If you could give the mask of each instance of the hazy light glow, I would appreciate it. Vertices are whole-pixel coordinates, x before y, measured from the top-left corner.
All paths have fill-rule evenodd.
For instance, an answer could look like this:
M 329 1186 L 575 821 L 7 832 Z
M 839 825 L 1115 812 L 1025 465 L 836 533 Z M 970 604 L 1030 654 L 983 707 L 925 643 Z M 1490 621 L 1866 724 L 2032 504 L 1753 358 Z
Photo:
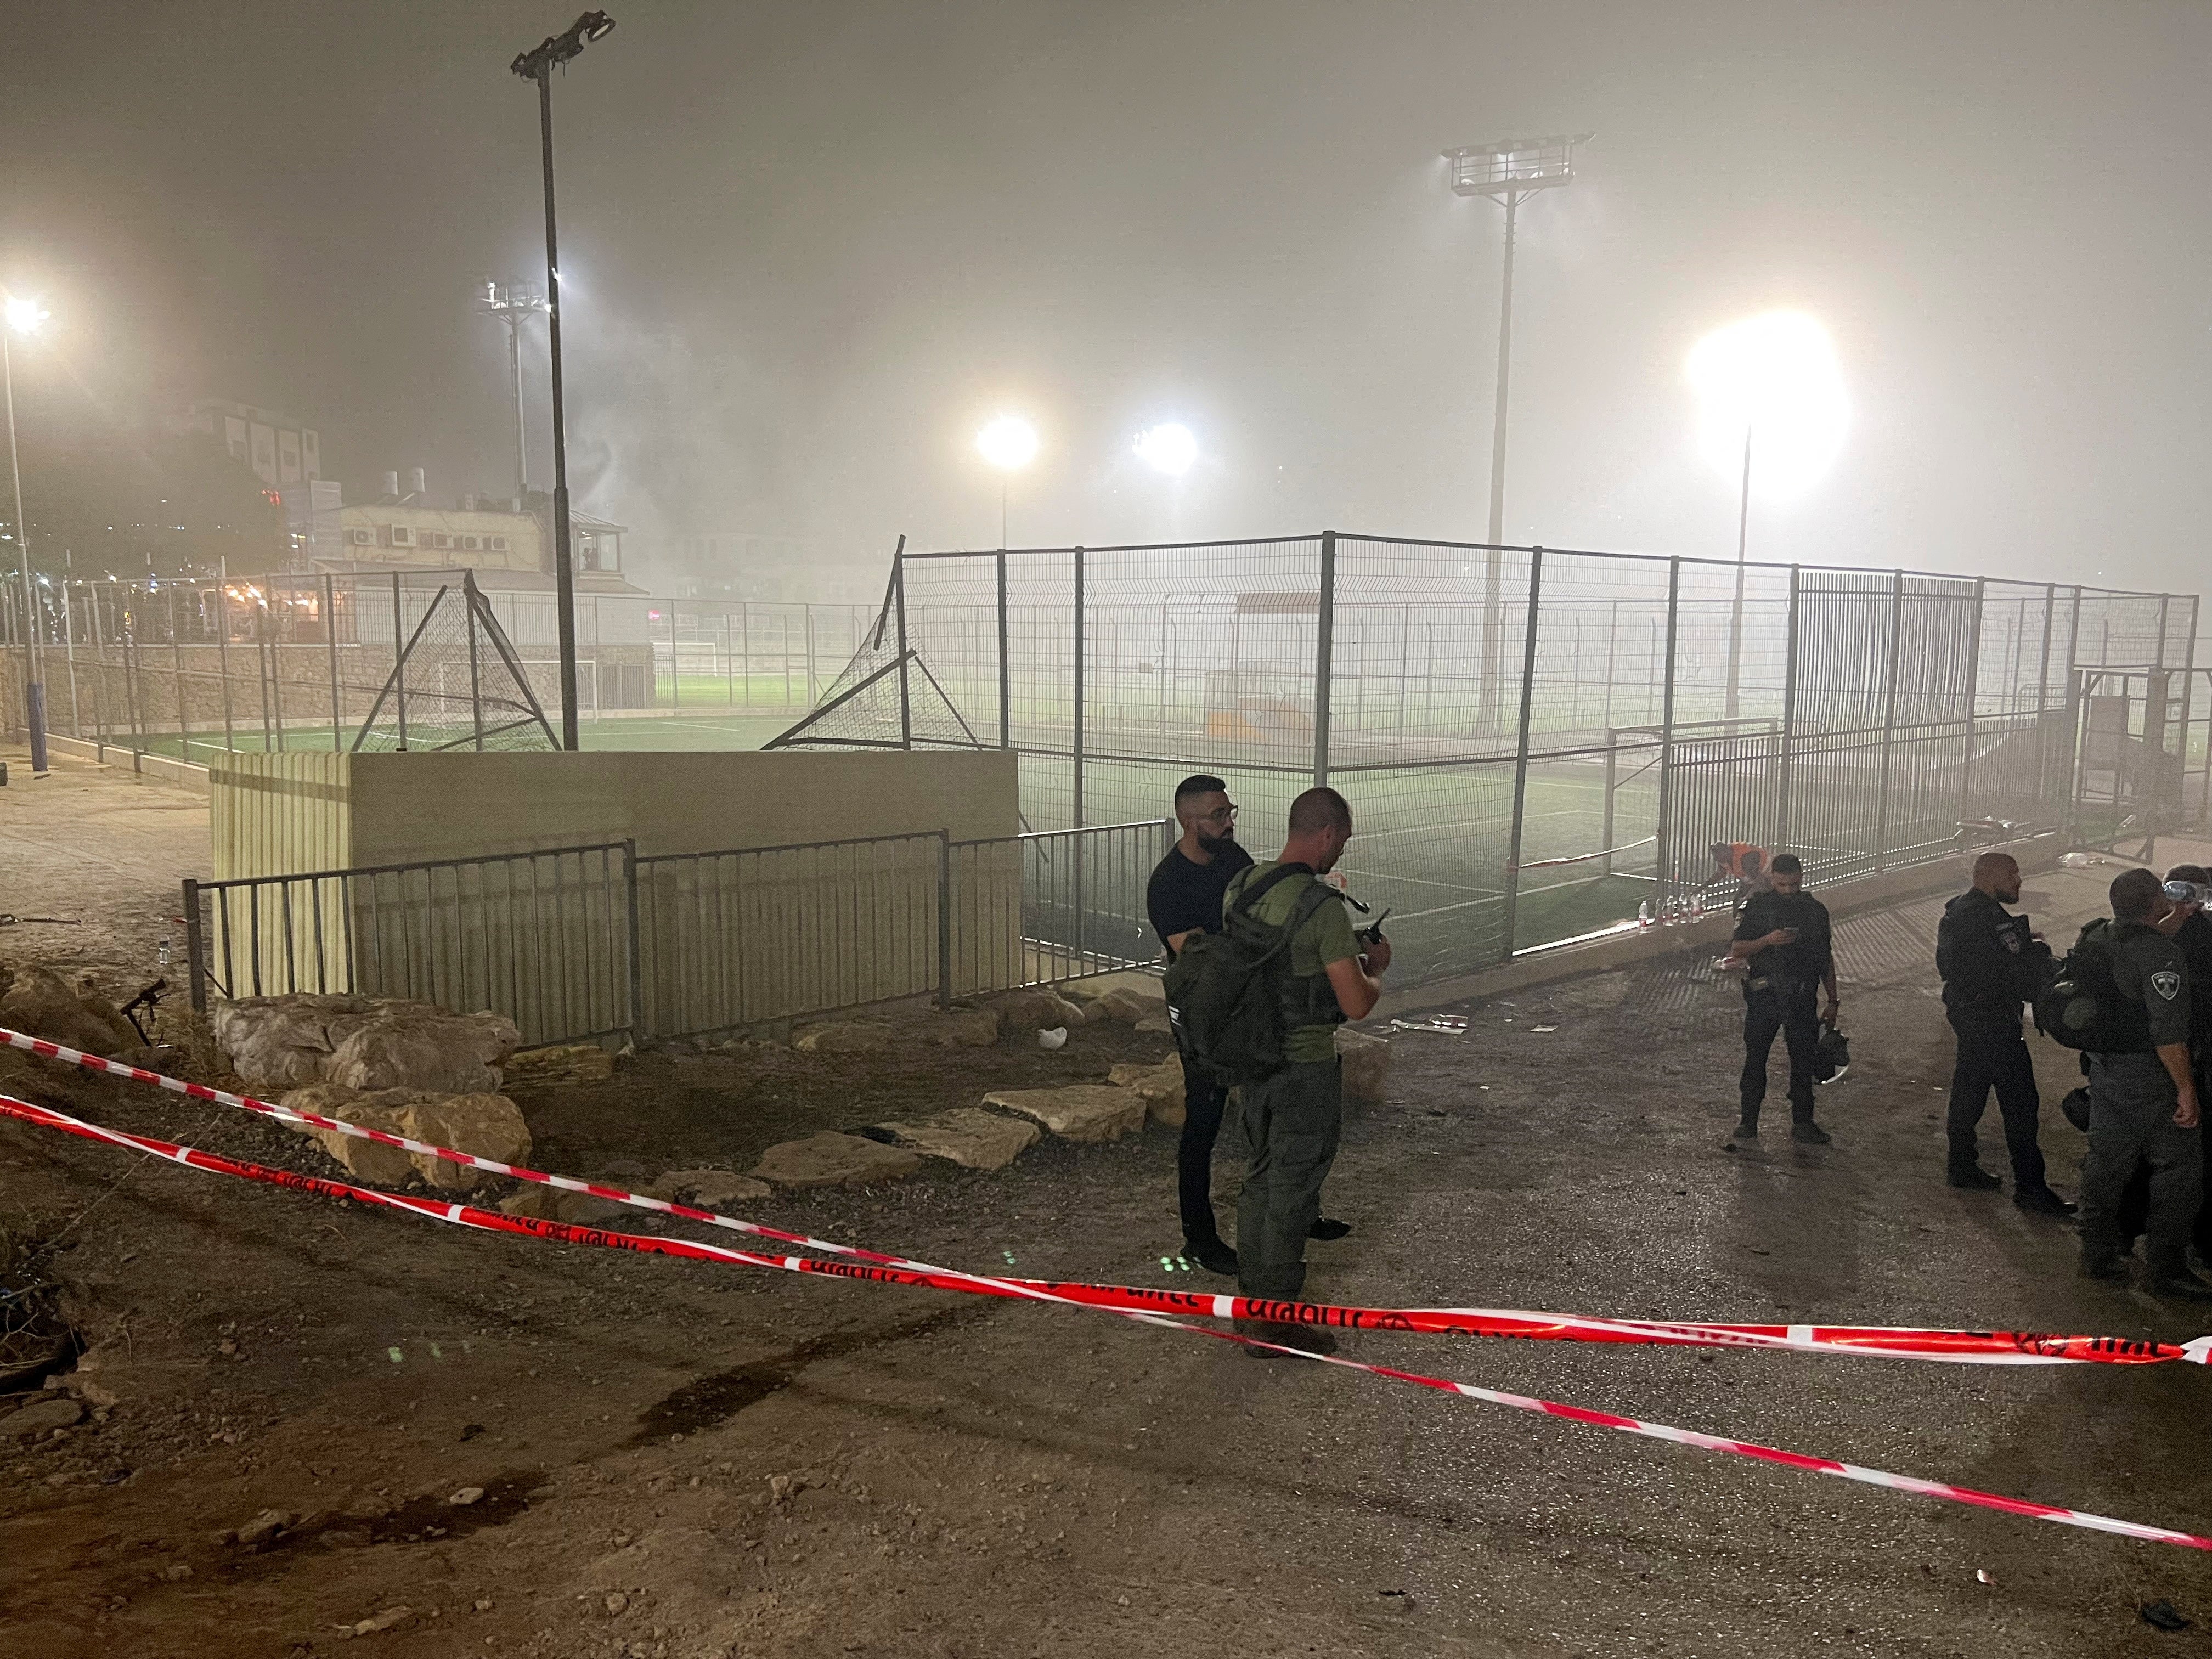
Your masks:
M 34 333 L 50 315 L 36 301 L 17 296 L 9 296 L 4 306 L 6 325 L 19 334 L 29 335 Z
M 1037 433 L 1030 422 L 1017 415 L 1000 415 L 987 423 L 976 434 L 975 447 L 985 460 L 1005 472 L 1020 470 L 1033 460 L 1040 446 Z
M 1686 374 L 1700 404 L 1699 450 L 1723 475 L 1734 480 L 1741 473 L 1747 431 L 1751 434 L 1753 480 L 1759 494 L 1783 496 L 1802 494 L 1824 475 L 1840 449 L 1849 420 L 1849 408 L 1833 345 L 1820 321 L 1802 312 L 1771 312 L 1726 325 L 1699 340 L 1687 357 Z
M 1155 426 L 1137 435 L 1133 445 L 1135 455 L 1155 471 L 1171 477 L 1179 477 L 1188 471 L 1198 456 L 1198 443 L 1191 430 L 1182 424 L 1170 422 Z

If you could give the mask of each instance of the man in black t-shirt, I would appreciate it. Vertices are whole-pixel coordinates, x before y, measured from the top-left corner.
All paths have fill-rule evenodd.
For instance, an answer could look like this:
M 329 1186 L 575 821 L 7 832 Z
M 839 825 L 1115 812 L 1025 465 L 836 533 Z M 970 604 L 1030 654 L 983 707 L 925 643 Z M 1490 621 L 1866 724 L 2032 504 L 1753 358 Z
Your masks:
M 1224 894 L 1230 882 L 1255 861 L 1234 838 L 1237 807 L 1230 799 L 1222 778 L 1196 774 L 1178 785 L 1173 805 L 1181 836 L 1154 871 L 1147 891 L 1148 916 L 1171 963 L 1184 938 L 1193 933 L 1218 933 L 1221 927 Z M 1225 1091 L 1212 1075 L 1184 1056 L 1186 1118 L 1178 1147 L 1179 1206 L 1185 1241 L 1183 1255 L 1217 1273 L 1233 1274 L 1238 1270 L 1236 1253 L 1221 1239 L 1210 1197 L 1211 1162 L 1225 1103 Z
M 1781 854 L 1771 862 L 1771 890 L 1754 893 L 1746 904 L 1735 930 L 1729 959 L 1747 963 L 1745 1040 L 1746 1057 L 1740 1084 L 1741 1121 L 1730 1138 L 1739 1143 L 1755 1143 L 1771 1050 L 1778 1033 L 1784 1038 L 1789 1055 L 1793 1140 L 1826 1145 L 1832 1138 L 1814 1122 L 1813 1068 L 1821 1015 L 1816 1010 L 1816 995 L 1826 988 L 1826 1018 L 1832 1021 L 1839 1007 L 1827 910 L 1820 902 L 1803 891 L 1802 863 L 1795 854 Z

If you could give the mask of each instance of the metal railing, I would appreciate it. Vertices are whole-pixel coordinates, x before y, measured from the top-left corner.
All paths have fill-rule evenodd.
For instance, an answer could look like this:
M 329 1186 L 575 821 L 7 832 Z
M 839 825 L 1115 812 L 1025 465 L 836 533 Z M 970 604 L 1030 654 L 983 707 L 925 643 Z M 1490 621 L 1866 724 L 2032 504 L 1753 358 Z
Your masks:
M 628 841 L 524 853 L 182 884 L 191 1006 L 204 1012 L 210 991 L 225 999 L 301 993 L 359 994 L 417 1000 L 465 1012 L 488 1008 L 514 1019 L 526 1047 L 636 1032 L 640 976 L 635 845 Z
M 640 858 L 629 841 L 526 853 L 182 884 L 191 1006 L 204 1012 L 210 1000 L 307 992 L 401 996 L 467 1012 L 485 1008 L 514 1018 L 526 1047 L 624 1036 L 635 1040 L 728 1032 L 926 996 L 938 1000 L 1156 965 L 1145 916 L 1145 884 L 1171 837 L 1171 822 L 1152 821 L 963 842 L 939 831 Z

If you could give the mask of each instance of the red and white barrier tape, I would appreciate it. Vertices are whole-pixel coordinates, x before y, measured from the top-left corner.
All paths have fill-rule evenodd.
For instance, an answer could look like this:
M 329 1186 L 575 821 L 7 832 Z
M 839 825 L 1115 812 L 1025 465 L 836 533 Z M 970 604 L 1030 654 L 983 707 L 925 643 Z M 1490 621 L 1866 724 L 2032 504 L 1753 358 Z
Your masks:
M 702 1243 L 620 1233 L 480 1210 L 466 1205 L 388 1193 L 234 1160 L 173 1143 L 112 1130 L 0 1094 L 0 1115 L 158 1157 L 188 1167 L 401 1211 L 460 1226 L 659 1255 L 826 1275 L 1085 1305 L 1006 1281 L 983 1281 L 964 1275 L 933 1275 L 886 1267 L 805 1257 L 771 1257 Z M 1254 1347 L 1531 1413 L 1923 1496 L 2143 1540 L 2212 1551 L 2211 1538 L 1899 1474 L 1331 1355 L 1312 1354 L 1232 1332 L 1193 1325 L 1154 1312 L 1103 1309 L 1135 1322 Z
M 1513 1310 L 1378 1308 L 1261 1300 L 1199 1292 L 1044 1281 L 971 1273 L 824 1240 L 612 1187 L 545 1173 L 174 1079 L 0 1028 L 0 1043 L 61 1061 L 319 1130 L 337 1133 L 468 1167 L 911 1273 L 943 1288 L 981 1287 L 995 1294 L 1072 1302 L 1110 1310 L 1368 1329 L 1608 1344 L 1778 1350 L 1982 1364 L 2212 1363 L 2212 1336 L 2176 1345 L 2096 1336 L 1928 1328 L 1628 1320 Z

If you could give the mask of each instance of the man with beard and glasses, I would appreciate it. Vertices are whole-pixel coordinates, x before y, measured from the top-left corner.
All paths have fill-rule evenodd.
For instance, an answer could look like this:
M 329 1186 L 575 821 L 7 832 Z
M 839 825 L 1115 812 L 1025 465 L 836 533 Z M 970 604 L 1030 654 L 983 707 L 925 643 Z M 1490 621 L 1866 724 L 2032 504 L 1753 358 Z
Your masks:
M 1149 878 L 1147 915 L 1171 963 L 1189 934 L 1220 931 L 1224 895 L 1230 882 L 1255 861 L 1235 838 L 1237 809 L 1220 777 L 1201 774 L 1185 778 L 1175 791 L 1174 812 L 1181 834 Z M 1186 1115 L 1178 1148 L 1179 1205 L 1184 1238 L 1183 1255 L 1213 1273 L 1231 1276 L 1237 1272 L 1237 1255 L 1221 1238 L 1211 1200 L 1211 1164 L 1226 1101 L 1226 1091 L 1214 1075 L 1183 1054 Z

